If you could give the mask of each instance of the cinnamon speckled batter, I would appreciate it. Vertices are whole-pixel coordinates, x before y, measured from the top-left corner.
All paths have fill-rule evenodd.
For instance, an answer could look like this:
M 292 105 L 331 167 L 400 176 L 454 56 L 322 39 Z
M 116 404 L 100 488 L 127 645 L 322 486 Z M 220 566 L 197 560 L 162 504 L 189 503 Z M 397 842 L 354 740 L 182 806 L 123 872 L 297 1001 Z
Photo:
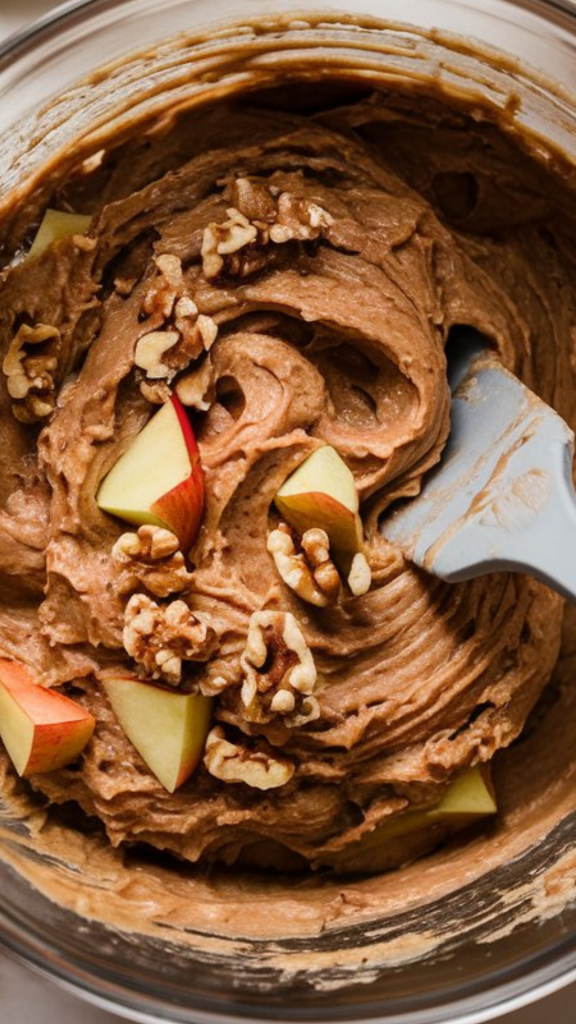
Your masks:
M 21 259 L 27 238 L 21 233 L 4 239 L 12 254 L 0 283 L 0 349 L 5 354 L 21 324 L 58 329 L 53 412 L 36 422 L 20 422 L 3 378 L 0 382 L 3 463 L 0 468 L 0 654 L 25 662 L 43 685 L 60 687 L 91 710 L 98 721 L 95 736 L 77 764 L 29 781 L 50 805 L 73 803 L 103 824 L 113 848 L 142 842 L 186 860 L 345 868 L 348 848 L 393 814 L 434 804 L 455 775 L 513 743 L 550 679 L 559 651 L 563 602 L 544 587 L 521 576 L 498 575 L 451 587 L 415 570 L 377 532 L 378 519 L 395 498 L 417 494 L 423 475 L 440 457 L 450 426 L 444 348 L 452 327 L 468 323 L 487 335 L 503 361 L 570 420 L 574 416 L 573 345 L 576 288 L 571 196 L 494 125 L 430 98 L 340 87 L 311 104 L 304 90 L 235 99 L 165 121 L 107 151 L 98 166 L 83 164 L 54 185 L 48 206 L 92 214 L 87 244 L 68 238 L 34 260 Z M 182 597 L 218 638 L 208 656 L 186 661 L 182 686 L 201 689 L 217 678 L 228 682 L 215 704 L 215 719 L 235 741 L 283 755 L 296 767 L 289 783 L 266 793 L 213 778 L 203 765 L 174 795 L 165 792 L 123 734 L 98 680 L 102 670 L 134 668 L 122 645 L 126 594 L 120 592 L 112 547 L 126 527 L 99 510 L 94 499 L 102 478 L 169 392 L 147 393 L 133 360 L 136 343 L 148 331 L 167 327 L 163 313 L 141 313 L 158 273 L 157 259 L 169 253 L 181 262 L 184 293 L 219 330 L 211 349 L 181 365 L 171 385 L 199 370 L 204 409 L 190 409 L 208 485 L 205 520 L 188 560 L 192 578 Z M 280 579 L 265 544 L 276 517 L 272 502 L 278 487 L 302 460 L 324 442 L 335 447 L 352 471 L 359 491 L 372 584 L 364 597 L 344 592 L 337 604 L 320 609 L 304 604 Z M 303 631 L 318 670 L 319 717 L 296 729 L 274 721 L 247 721 L 240 699 L 240 661 L 252 614 L 263 609 L 292 613 Z M 228 264 L 216 279 L 206 275 L 201 252 L 207 227 L 224 222 L 231 207 L 251 222 L 282 194 L 328 213 L 323 231 L 311 239 L 253 243 L 249 260 Z M 405 854 L 390 848 L 384 866 L 394 866 Z

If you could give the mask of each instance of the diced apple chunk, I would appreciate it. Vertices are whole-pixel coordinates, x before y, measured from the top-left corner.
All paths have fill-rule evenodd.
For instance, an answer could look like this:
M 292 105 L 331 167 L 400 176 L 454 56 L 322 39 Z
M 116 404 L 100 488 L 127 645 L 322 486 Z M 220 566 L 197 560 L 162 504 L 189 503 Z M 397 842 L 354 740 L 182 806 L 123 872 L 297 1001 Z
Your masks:
M 467 771 L 450 785 L 437 805 L 427 810 L 411 811 L 393 818 L 371 834 L 370 840 L 379 842 L 388 840 L 396 836 L 420 830 L 435 822 L 444 822 L 452 826 L 463 827 L 477 819 L 497 812 L 497 807 L 486 770 L 477 766 Z
M 179 693 L 148 684 L 133 677 L 104 677 L 102 683 L 121 727 L 148 767 L 167 791 L 172 793 L 190 777 L 201 759 L 209 730 L 212 710 L 212 700 L 200 695 Z
M 486 817 L 496 814 L 498 810 L 490 778 L 489 766 L 477 766 L 470 769 L 458 778 L 448 787 L 439 803 L 430 809 L 410 811 L 393 817 L 342 852 L 334 866 L 340 871 L 355 872 L 385 870 L 397 864 L 399 859 L 411 859 L 416 855 L 420 855 L 423 841 L 430 848 L 456 832 Z
M 353 556 L 362 549 L 362 523 L 358 512 L 359 500 L 353 475 L 334 448 L 325 445 L 314 452 L 291 474 L 278 491 L 274 500 L 278 510 L 285 520 L 301 534 L 312 528 L 321 528 L 328 534 L 332 554 L 347 575 L 350 570 Z
M 198 448 L 193 431 L 185 410 L 174 395 L 149 421 L 106 476 L 97 495 L 97 504 L 103 510 L 137 526 L 148 523 L 167 528 L 177 536 L 184 551 L 188 551 L 196 538 L 204 511 L 204 481 Z
M 63 767 L 75 760 L 91 738 L 95 725 L 95 719 L 82 706 L 54 690 L 44 688 L 35 682 L 34 678 L 24 666 L 12 661 L 0 659 L 0 737 L 18 774 L 23 777 L 53 771 Z
M 439 803 L 434 807 L 424 812 L 428 820 L 433 820 L 438 818 L 454 820 L 466 819 L 465 823 L 484 816 L 496 814 L 498 809 L 491 781 L 490 767 L 486 765 L 473 767 L 457 778 L 447 789 Z
M 88 230 L 93 217 L 89 216 L 47 209 L 28 254 L 29 258 L 39 256 L 53 243 L 74 235 L 84 235 Z

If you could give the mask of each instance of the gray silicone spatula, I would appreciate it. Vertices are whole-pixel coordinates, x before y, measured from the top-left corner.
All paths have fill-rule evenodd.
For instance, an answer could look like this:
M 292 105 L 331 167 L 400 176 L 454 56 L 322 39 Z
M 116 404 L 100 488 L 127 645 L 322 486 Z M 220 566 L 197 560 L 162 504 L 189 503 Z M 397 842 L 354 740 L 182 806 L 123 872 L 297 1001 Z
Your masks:
M 380 530 L 387 539 L 399 545 L 410 560 L 432 574 L 452 583 L 501 570 L 522 572 L 540 579 L 569 599 L 576 601 L 576 497 L 572 476 L 574 435 L 563 419 L 504 368 L 476 334 L 462 331 L 448 366 L 452 397 L 450 438 L 439 466 L 427 475 L 421 495 L 402 504 L 383 519 Z

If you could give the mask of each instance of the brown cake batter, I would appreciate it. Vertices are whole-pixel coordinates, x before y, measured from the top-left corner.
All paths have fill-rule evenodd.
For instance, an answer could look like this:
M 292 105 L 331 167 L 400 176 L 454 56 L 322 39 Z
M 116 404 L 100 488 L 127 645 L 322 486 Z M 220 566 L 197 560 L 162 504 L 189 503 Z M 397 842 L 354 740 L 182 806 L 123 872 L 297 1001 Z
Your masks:
M 436 804 L 452 779 L 514 742 L 551 677 L 560 646 L 562 601 L 533 580 L 502 574 L 451 587 L 415 570 L 378 535 L 377 520 L 394 499 L 417 494 L 423 475 L 440 457 L 450 426 L 444 348 L 453 327 L 468 323 L 487 335 L 505 363 L 569 420 L 574 414 L 573 349 L 576 298 L 571 194 L 497 126 L 440 100 L 338 86 L 316 96 L 294 87 L 237 99 L 152 124 L 146 132 L 43 182 L 47 206 L 93 216 L 88 233 L 56 244 L 35 260 L 24 257 L 35 228 L 7 221 L 4 242 L 8 256 L 0 287 L 0 351 L 15 353 L 33 385 L 17 398 L 5 372 L 0 382 L 3 460 L 0 469 L 0 655 L 26 663 L 42 685 L 57 687 L 85 705 L 97 719 L 96 734 L 77 764 L 29 781 L 49 806 L 73 804 L 102 823 L 113 848 L 142 842 L 187 860 L 346 868 L 347 849 L 394 814 Z M 254 754 L 291 766 L 286 783 L 263 792 L 246 781 L 223 782 L 205 762 L 175 795 L 165 792 L 127 740 L 99 683 L 103 671 L 150 668 L 147 645 L 129 637 L 134 594 L 165 608 L 183 599 L 201 627 L 195 656 L 184 658 L 178 686 L 215 696 L 215 721 L 248 762 Z M 119 557 L 117 542 L 130 528 L 97 509 L 98 484 L 148 418 L 175 391 L 189 408 L 206 476 L 207 498 L 203 527 L 182 575 L 162 561 L 166 593 L 147 587 L 149 571 Z M 281 580 L 266 545 L 277 520 L 273 497 L 290 472 L 324 442 L 336 449 L 353 472 L 359 493 L 372 586 L 358 597 L 346 589 L 325 609 L 306 604 Z M 243 658 L 252 617 L 264 610 L 295 617 L 317 668 L 314 713 L 249 715 L 242 700 Z M 163 376 L 134 364 L 138 342 L 153 331 L 178 334 Z M 214 237 L 233 241 L 229 252 L 214 262 Z M 108 874 L 120 864 L 97 839 Z M 385 867 L 403 861 L 405 848 L 387 850 Z M 497 791 L 503 805 L 515 786 L 504 779 Z M 187 327 L 177 311 L 180 301 L 192 301 Z M 4 758 L 5 791 L 13 789 L 13 773 Z M 436 842 L 432 835 L 411 856 Z

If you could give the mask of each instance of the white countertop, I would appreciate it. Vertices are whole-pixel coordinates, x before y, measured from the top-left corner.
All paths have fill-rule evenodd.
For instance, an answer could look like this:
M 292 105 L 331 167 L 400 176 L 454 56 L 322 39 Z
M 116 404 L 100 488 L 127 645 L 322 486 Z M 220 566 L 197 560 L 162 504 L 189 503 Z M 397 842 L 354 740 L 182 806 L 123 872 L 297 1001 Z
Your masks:
M 0 1024 L 76 1024 L 80 1018 L 83 1024 L 118 1024 L 120 1018 L 93 1007 L 82 1004 L 77 998 L 0 953 Z M 559 1024 L 573 1024 L 576 1017 L 576 983 L 534 1005 L 499 1018 L 499 1024 L 541 1024 L 546 1020 Z M 53 0 L 0 0 L 0 39 L 56 6 Z

